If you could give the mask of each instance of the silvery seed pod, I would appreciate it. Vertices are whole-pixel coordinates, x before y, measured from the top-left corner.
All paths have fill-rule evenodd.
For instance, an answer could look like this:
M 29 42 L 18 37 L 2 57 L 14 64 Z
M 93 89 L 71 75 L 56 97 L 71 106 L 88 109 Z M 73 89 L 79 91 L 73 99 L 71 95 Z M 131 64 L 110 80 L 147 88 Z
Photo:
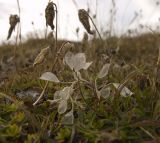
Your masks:
M 18 15 L 10 15 L 9 20 L 10 28 L 9 28 L 7 40 L 11 37 L 11 35 L 16 26 L 19 21 L 20 23 L 20 17 L 19 19 Z
M 90 29 L 89 16 L 86 10 L 82 9 L 81 8 L 78 12 L 79 19 L 81 23 L 82 23 L 84 27 L 87 31 L 89 34 L 94 34 L 94 32 Z
M 45 10 L 46 26 L 50 25 L 48 26 L 50 26 L 53 31 L 55 26 L 54 27 L 53 22 L 53 21 L 55 17 L 55 12 L 53 2 L 49 2 Z

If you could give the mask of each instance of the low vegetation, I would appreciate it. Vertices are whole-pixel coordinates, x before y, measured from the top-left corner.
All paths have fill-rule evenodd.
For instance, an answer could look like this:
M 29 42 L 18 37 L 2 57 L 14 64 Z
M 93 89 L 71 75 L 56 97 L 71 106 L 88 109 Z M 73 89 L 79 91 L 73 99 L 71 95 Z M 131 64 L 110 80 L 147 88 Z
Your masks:
M 2 44 L 0 48 L 0 117 L 0 142 L 8 143 L 19 142 L 31 143 L 35 142 L 58 143 L 160 143 L 160 65 L 159 34 L 154 32 L 135 36 L 130 35 L 119 37 L 102 38 L 93 20 L 85 10 L 79 10 L 79 17 L 80 21 L 91 36 L 90 38 L 86 32 L 82 41 L 78 42 L 61 41 L 57 39 L 57 30 L 56 37 L 49 36 L 44 39 L 32 38 L 28 39 L 25 43 L 16 44 L 14 45 Z M 52 22 L 56 14 L 52 15 L 49 11 L 55 11 L 51 5 L 46 7 L 46 19 L 47 23 L 52 29 L 57 28 L 57 22 L 55 27 Z M 96 32 L 91 30 L 89 19 L 90 19 L 95 28 Z M 98 32 L 99 38 L 95 37 Z

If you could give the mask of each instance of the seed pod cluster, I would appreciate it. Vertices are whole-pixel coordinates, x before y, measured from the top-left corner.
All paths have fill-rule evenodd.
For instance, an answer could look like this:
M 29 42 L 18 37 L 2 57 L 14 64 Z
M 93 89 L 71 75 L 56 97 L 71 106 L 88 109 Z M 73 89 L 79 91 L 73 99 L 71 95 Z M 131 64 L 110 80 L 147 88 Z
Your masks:
M 9 28 L 7 40 L 10 39 L 11 36 L 13 31 L 15 28 L 18 22 L 20 22 L 20 17 L 19 19 L 18 15 L 10 15 L 9 20 L 10 28 Z
M 48 47 L 43 49 L 42 49 L 38 55 L 35 59 L 33 66 L 34 67 L 37 65 L 41 64 L 45 59 L 49 52 L 50 47 Z
M 93 34 L 95 33 L 91 30 L 89 20 L 89 16 L 86 10 L 82 9 L 81 8 L 78 12 L 79 19 L 81 23 L 82 23 L 84 27 L 87 31 L 89 34 Z
M 55 17 L 55 12 L 53 2 L 49 2 L 45 10 L 46 26 L 50 25 L 48 26 L 50 26 L 53 31 L 55 26 L 54 27 L 53 22 L 53 21 Z

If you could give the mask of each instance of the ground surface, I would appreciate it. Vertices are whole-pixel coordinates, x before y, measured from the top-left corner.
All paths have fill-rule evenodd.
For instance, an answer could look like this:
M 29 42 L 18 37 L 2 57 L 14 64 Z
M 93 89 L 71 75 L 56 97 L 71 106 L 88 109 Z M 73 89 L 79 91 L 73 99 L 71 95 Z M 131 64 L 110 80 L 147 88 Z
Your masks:
M 35 106 L 32 105 L 40 95 L 45 86 L 46 82 L 38 78 L 44 73 L 50 71 L 56 57 L 54 49 L 52 56 L 51 50 L 45 58 L 44 62 L 33 68 L 34 61 L 40 50 L 47 47 L 50 43 L 54 43 L 54 40 L 34 39 L 30 39 L 25 43 L 18 46 L 16 52 L 16 58 L 13 57 L 15 45 L 2 45 L 0 48 L 0 131 L 0 142 L 4 143 L 23 142 L 28 143 L 37 142 L 60 143 L 64 142 L 85 143 L 90 143 L 94 142 L 101 143 L 156 143 L 160 142 L 160 72 L 158 64 L 157 66 L 159 41 L 159 35 L 147 34 L 142 36 L 123 38 L 120 41 L 117 37 L 102 41 L 96 39 L 74 43 L 75 47 L 68 47 L 60 54 L 52 71 L 58 78 L 61 82 L 59 83 L 49 82 L 43 96 Z M 73 75 L 73 71 L 66 65 L 64 65 L 63 58 L 67 51 L 71 51 L 74 53 L 84 52 L 86 56 L 86 60 L 94 63 L 86 70 L 80 70 L 81 75 L 84 80 L 76 80 Z M 59 102 L 53 102 L 55 92 L 61 90 L 65 87 L 70 87 L 72 81 L 76 81 L 74 87 L 74 91 L 67 101 L 67 108 L 64 113 L 60 114 L 59 107 Z M 106 63 L 111 64 L 108 73 L 104 78 L 97 78 L 98 73 Z M 120 83 L 120 87 L 115 88 L 112 83 Z M 122 93 L 123 87 L 127 88 L 129 92 Z M 62 45 L 63 41 L 58 41 L 58 49 Z M 131 96 L 127 95 L 132 92 Z M 74 113 L 69 115 L 66 113 Z M 125 93 L 126 97 L 123 96 Z M 100 97 L 98 96 L 100 92 Z

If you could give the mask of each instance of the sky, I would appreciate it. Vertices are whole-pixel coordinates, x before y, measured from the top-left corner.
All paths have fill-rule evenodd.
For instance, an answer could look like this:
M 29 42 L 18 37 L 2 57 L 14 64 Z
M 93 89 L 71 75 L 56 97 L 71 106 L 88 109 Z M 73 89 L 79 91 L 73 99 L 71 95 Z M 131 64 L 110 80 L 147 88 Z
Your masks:
M 110 23 L 112 18 L 110 12 L 113 7 L 112 0 L 53 0 L 53 2 L 57 4 L 58 10 L 58 37 L 62 39 L 77 40 L 82 37 L 85 30 L 81 24 L 78 19 L 78 14 L 77 9 L 83 8 L 84 9 L 90 8 L 90 15 L 93 16 L 97 12 L 97 18 L 94 20 L 97 26 L 100 31 L 107 31 L 111 28 Z M 114 8 L 115 15 L 113 18 L 113 34 L 117 33 L 121 34 L 126 32 L 129 29 L 136 28 L 140 24 L 152 25 L 153 26 L 160 24 L 159 18 L 160 16 L 160 0 L 115 0 L 115 10 Z M 21 21 L 22 37 L 26 37 L 32 33 L 38 33 L 39 37 L 44 37 L 46 28 L 45 21 L 45 15 L 44 11 L 47 4 L 49 0 L 19 0 L 21 9 Z M 15 40 L 14 38 L 16 35 L 16 31 L 13 33 L 12 38 L 8 41 L 6 39 L 8 33 L 9 25 L 9 18 L 10 14 L 18 14 L 17 0 L 0 0 L 0 41 L 7 42 Z M 76 34 L 76 30 L 79 26 L 80 31 L 79 36 L 78 38 Z M 50 28 L 47 29 L 50 31 Z

